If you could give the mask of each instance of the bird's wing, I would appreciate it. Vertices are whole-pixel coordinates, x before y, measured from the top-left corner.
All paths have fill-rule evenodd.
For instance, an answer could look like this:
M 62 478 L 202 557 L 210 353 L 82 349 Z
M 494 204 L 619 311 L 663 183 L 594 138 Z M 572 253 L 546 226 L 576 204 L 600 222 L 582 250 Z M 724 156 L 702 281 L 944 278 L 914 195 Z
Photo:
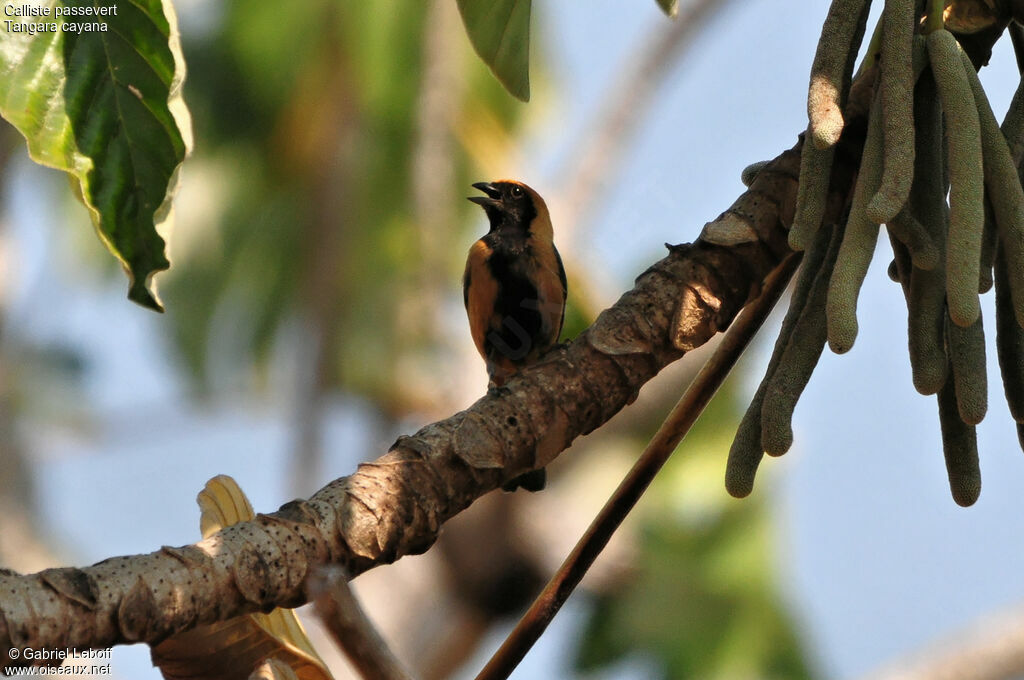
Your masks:
M 482 239 L 475 242 L 470 250 L 464 277 L 464 300 L 470 324 L 471 334 L 478 351 L 485 360 L 487 359 L 484 344 L 495 306 L 498 293 L 498 285 L 492 274 L 486 269 L 486 262 L 492 253 L 491 249 Z
M 536 283 L 540 305 L 540 310 L 545 327 L 551 330 L 550 344 L 557 342 L 562 328 L 567 290 L 566 277 L 561 259 L 552 241 L 534 241 L 533 248 L 539 267 Z

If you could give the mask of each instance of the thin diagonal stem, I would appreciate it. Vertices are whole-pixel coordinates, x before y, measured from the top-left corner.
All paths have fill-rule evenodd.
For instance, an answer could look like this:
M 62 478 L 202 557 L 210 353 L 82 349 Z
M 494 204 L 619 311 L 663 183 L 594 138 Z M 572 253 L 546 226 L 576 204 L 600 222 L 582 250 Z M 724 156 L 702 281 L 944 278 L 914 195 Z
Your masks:
M 945 0 L 930 0 L 926 22 L 925 32 L 930 33 L 944 28 L 944 18 Z
M 729 329 L 711 357 L 704 365 L 626 476 L 567 558 L 489 662 L 477 676 L 476 680 L 500 680 L 508 677 L 540 636 L 607 544 L 612 535 L 635 505 L 658 472 L 709 402 L 779 299 L 800 262 L 800 253 L 794 253 L 784 260 L 768 278 L 761 295 L 746 307 Z
M 315 611 L 349 661 L 365 679 L 380 680 L 411 680 L 412 676 L 401 665 L 363 610 L 348 584 L 348 576 L 342 568 L 333 566 L 323 568 L 316 577 L 311 586 L 315 600 Z

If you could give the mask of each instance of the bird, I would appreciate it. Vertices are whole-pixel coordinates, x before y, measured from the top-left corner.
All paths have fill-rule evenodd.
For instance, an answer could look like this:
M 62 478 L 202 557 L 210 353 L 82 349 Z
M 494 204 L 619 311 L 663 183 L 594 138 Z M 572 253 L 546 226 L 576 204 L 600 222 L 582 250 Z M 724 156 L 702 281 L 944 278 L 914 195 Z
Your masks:
M 489 221 L 489 232 L 473 243 L 469 251 L 463 279 L 464 302 L 474 343 L 485 363 L 489 378 L 489 388 L 500 387 L 521 368 L 532 363 L 557 344 L 563 326 L 567 289 L 567 282 L 563 263 L 553 241 L 553 228 L 546 203 L 535 190 L 515 179 L 472 184 L 485 196 L 472 196 L 469 200 L 481 206 Z M 517 477 L 502 487 L 507 491 L 523 488 L 529 491 L 539 491 L 545 487 L 546 471 L 542 468 Z

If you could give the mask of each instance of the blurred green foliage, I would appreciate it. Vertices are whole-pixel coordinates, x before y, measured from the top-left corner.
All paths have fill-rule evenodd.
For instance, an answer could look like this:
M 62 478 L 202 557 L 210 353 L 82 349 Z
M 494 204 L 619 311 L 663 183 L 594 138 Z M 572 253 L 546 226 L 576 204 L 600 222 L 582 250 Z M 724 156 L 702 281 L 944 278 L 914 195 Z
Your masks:
M 243 371 L 264 369 L 276 341 L 290 329 L 319 323 L 329 343 L 326 384 L 371 397 L 387 412 L 399 415 L 406 410 L 395 367 L 406 353 L 428 351 L 435 340 L 428 329 L 403 324 L 404 306 L 420 292 L 421 243 L 413 203 L 412 168 L 416 145 L 418 101 L 423 86 L 424 28 L 428 4 L 339 3 L 329 0 L 312 0 L 283 7 L 272 3 L 228 2 L 216 29 L 184 44 L 190 72 L 185 94 L 194 112 L 198 145 L 192 166 L 217 178 L 210 188 L 219 207 L 215 224 L 184 245 L 162 290 L 168 302 L 175 346 L 200 385 L 208 389 L 229 384 Z M 493 137 L 508 136 L 521 110 L 475 60 L 462 36 L 455 34 L 450 48 L 459 52 L 459 80 L 468 81 L 450 95 L 457 98 L 452 129 L 459 121 L 486 122 Z M 471 240 L 466 228 L 471 206 L 454 192 L 450 212 L 458 219 L 441 236 L 441 278 L 446 296 L 457 300 L 462 265 Z M 473 148 L 461 136 L 453 141 L 447 156 L 458 188 L 479 179 L 472 169 Z M 427 318 L 439 310 L 417 310 Z
M 659 476 L 637 509 L 639 529 L 633 568 L 614 586 L 596 597 L 577 652 L 576 665 L 580 670 L 593 670 L 639 653 L 652 662 L 664 678 L 732 679 L 750 677 L 798 680 L 811 677 L 805 655 L 790 619 L 778 596 L 772 550 L 775 545 L 771 515 L 761 494 L 739 502 L 726 494 L 722 483 L 724 462 L 742 405 L 731 379 L 719 392 Z M 645 444 L 642 437 L 636 440 L 637 450 Z

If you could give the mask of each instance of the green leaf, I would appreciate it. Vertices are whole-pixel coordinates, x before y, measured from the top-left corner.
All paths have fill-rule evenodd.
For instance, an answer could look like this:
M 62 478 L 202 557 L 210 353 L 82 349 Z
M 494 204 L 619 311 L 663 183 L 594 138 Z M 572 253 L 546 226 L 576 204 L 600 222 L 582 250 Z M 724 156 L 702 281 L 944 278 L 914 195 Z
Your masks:
M 659 6 L 667 16 L 674 18 L 678 11 L 678 0 L 656 0 Z
M 184 65 L 173 7 L 158 0 L 93 0 L 84 2 L 50 0 L 46 2 L 21 2 L 12 6 L 46 8 L 49 15 L 0 20 L 0 113 L 26 137 L 30 156 L 39 163 L 68 172 L 76 194 L 85 205 L 101 240 L 123 265 L 130 280 L 129 299 L 161 312 L 162 308 L 150 286 L 151 275 L 170 266 L 157 227 L 167 219 L 178 178 L 178 170 L 191 145 L 190 118 L 182 98 Z M 57 17 L 57 12 L 65 9 L 110 11 L 108 15 Z M 18 30 L 35 24 L 37 31 Z
M 530 99 L 529 76 L 529 43 L 531 0 L 458 0 L 457 3 L 470 40 L 475 50 L 510 94 L 524 102 Z

